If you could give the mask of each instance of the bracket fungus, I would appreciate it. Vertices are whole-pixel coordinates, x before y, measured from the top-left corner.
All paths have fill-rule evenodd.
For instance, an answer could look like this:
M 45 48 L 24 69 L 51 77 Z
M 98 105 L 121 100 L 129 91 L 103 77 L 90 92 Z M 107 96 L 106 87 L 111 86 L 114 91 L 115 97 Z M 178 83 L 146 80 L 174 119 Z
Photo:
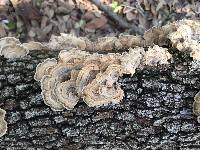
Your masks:
M 146 65 L 153 66 L 157 66 L 157 64 L 166 64 L 170 63 L 167 61 L 172 58 L 172 55 L 169 53 L 167 48 L 163 48 L 158 46 L 159 45 L 154 45 L 153 47 L 149 47 L 147 52 L 145 53 L 144 60 L 144 64 Z
M 118 78 L 124 74 L 134 74 L 136 69 L 145 65 L 152 66 L 156 66 L 159 64 L 169 64 L 168 60 L 172 58 L 172 56 L 165 47 L 173 47 L 182 52 L 187 53 L 189 52 L 191 57 L 195 60 L 200 61 L 200 46 L 199 42 L 200 28 L 200 20 L 182 20 L 168 24 L 162 27 L 154 27 L 146 31 L 143 36 L 125 35 L 121 35 L 118 37 L 102 37 L 92 41 L 85 37 L 79 37 L 62 33 L 61 36 L 52 36 L 48 43 L 44 43 L 32 42 L 21 44 L 20 41 L 12 37 L 9 37 L 0 39 L 0 55 L 3 55 L 8 58 L 15 58 L 25 56 L 31 50 L 39 50 L 43 49 L 60 51 L 58 56 L 58 60 L 54 59 L 47 59 L 37 66 L 34 79 L 41 82 L 41 86 L 44 102 L 54 110 L 59 111 L 65 109 L 73 109 L 81 97 L 88 106 L 97 106 L 110 103 L 119 103 L 123 98 L 124 93 L 117 82 Z M 196 115 L 200 117 L 200 103 L 199 92 L 195 97 L 193 110 Z M 129 52 L 117 53 L 109 53 L 120 49 Z M 104 52 L 104 54 L 99 54 L 95 52 Z
M 6 135 L 7 127 L 7 122 L 4 120 L 5 118 L 6 111 L 0 108 L 0 137 L 2 137 L 5 133 Z
M 155 44 L 160 45 L 158 46 L 163 46 L 171 44 L 173 48 L 174 47 L 177 48 L 179 51 L 184 52 L 189 52 L 191 57 L 193 57 L 194 60 L 200 60 L 200 46 L 199 42 L 200 40 L 199 36 L 200 32 L 199 28 L 200 26 L 200 21 L 198 20 L 188 20 L 184 19 L 184 20 L 177 21 L 173 23 L 171 23 L 161 27 L 154 27 L 150 29 L 145 32 L 143 37 L 145 41 L 145 45 L 147 46 L 151 46 Z
M 141 63 L 145 53 L 144 49 L 139 47 L 134 49 L 130 48 L 129 52 L 125 52 L 121 54 L 117 53 L 100 54 L 96 53 L 90 54 L 88 52 L 82 51 L 75 49 L 68 50 L 63 50 L 59 53 L 57 62 L 55 59 L 48 59 L 38 65 L 36 70 L 35 79 L 41 82 L 41 86 L 43 98 L 46 104 L 56 111 L 60 111 L 65 108 L 69 110 L 74 108 L 74 107 L 78 102 L 81 97 L 85 103 L 89 106 L 97 106 L 112 103 L 118 103 L 122 100 L 124 95 L 123 91 L 120 87 L 117 82 L 118 78 L 124 74 L 134 74 L 136 69 Z
M 34 76 L 34 78 L 36 81 L 40 81 L 44 75 L 45 75 L 49 74 L 50 70 L 56 65 L 57 65 L 57 60 L 53 58 L 52 59 L 48 58 L 50 59 L 47 59 L 41 63 L 37 65 L 36 72 Z
M 119 76 L 122 76 L 122 69 L 120 65 L 110 65 L 106 70 L 104 73 L 99 73 L 93 81 L 85 87 L 83 94 L 83 99 L 86 104 L 91 107 L 103 105 L 111 103 L 118 103 L 123 99 L 124 93 L 123 91 L 118 84 L 116 84 L 117 81 Z
M 52 36 L 50 39 L 49 43 L 47 44 L 49 48 L 56 50 L 57 49 L 62 50 L 67 48 L 68 47 L 78 48 L 84 50 L 86 47 L 86 43 L 84 39 L 79 38 L 75 36 L 74 35 L 61 33 L 61 35 L 59 36 Z
M 0 55 L 2 55 L 6 58 L 16 58 L 23 57 L 29 53 L 29 50 L 27 49 L 22 45 L 21 44 L 19 40 L 13 37 L 4 37 L 6 38 L 1 38 L 0 41 Z

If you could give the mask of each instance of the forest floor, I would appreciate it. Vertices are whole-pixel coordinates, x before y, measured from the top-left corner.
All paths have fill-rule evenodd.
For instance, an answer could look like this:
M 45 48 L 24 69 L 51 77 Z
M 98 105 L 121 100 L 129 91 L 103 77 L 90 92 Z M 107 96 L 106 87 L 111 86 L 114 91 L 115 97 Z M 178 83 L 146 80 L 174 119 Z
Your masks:
M 28 41 L 32 40 L 37 41 L 48 41 L 52 34 L 57 36 L 61 33 L 70 33 L 79 36 L 85 36 L 93 39 L 98 37 L 119 35 L 120 33 L 135 34 L 139 32 L 140 35 L 146 30 L 153 26 L 161 26 L 169 22 L 171 22 L 185 18 L 198 18 L 200 11 L 200 2 L 193 0 L 158 0 L 154 1 L 152 0 L 0 0 L 0 37 L 13 36 L 18 38 L 23 41 Z M 97 4 L 100 1 L 101 7 Z

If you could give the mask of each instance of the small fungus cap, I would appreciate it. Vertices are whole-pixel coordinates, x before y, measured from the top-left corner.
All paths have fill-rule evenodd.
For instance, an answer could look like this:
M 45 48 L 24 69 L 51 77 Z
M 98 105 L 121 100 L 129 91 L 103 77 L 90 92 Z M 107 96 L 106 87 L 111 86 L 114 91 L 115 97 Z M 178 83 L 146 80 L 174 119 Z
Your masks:
M 81 95 L 82 95 L 82 93 L 85 87 L 86 86 L 90 83 L 91 83 L 94 78 L 95 80 L 96 75 L 100 72 L 100 69 L 98 65 L 94 64 L 91 64 L 84 66 L 80 71 L 78 74 L 78 76 L 76 80 L 76 89 L 78 94 Z
M 0 41 L 0 54 L 1 56 L 1 52 L 2 48 L 8 45 L 13 45 L 20 44 L 20 41 L 17 39 L 13 37 L 4 37 L 6 38 L 1 38 Z
M 45 47 L 42 43 L 38 42 L 31 41 L 31 42 L 21 44 L 26 48 L 26 49 L 30 51 L 33 50 L 40 50 L 45 48 Z
M 53 49 L 61 49 L 59 50 L 66 49 L 68 47 L 78 48 L 82 50 L 84 50 L 86 48 L 86 44 L 84 40 L 73 35 L 61 33 L 61 36 L 52 36 L 48 44 L 48 48 L 49 47 Z
M 195 95 L 193 105 L 193 112 L 195 115 L 200 116 L 200 91 Z
M 172 55 L 169 53 L 167 48 L 163 48 L 158 46 L 159 45 L 154 45 L 153 47 L 149 47 L 147 52 L 145 53 L 144 60 L 145 65 L 153 66 L 157 66 L 159 64 L 169 64 L 168 60 L 172 58 Z
M 83 63 L 84 59 L 89 55 L 89 53 L 84 51 L 78 50 L 75 48 L 72 49 L 68 51 L 69 50 L 64 50 L 60 51 L 59 56 L 58 54 L 58 58 L 59 62 L 67 64 L 71 64 L 73 65 L 79 63 Z
M 21 45 L 17 44 L 15 45 L 9 45 L 2 47 L 1 51 L 1 55 L 4 55 L 5 58 L 18 58 L 26 56 L 26 55 L 30 52 Z
M 78 93 L 77 95 L 76 89 L 76 85 L 75 81 L 71 80 L 63 82 L 62 83 L 58 82 L 57 83 L 55 86 L 55 93 L 58 100 L 67 110 L 69 110 L 73 109 L 75 105 L 76 105 L 79 100 Z
M 43 61 L 43 62 L 38 64 L 36 68 L 36 72 L 35 73 L 34 78 L 36 81 L 40 81 L 44 75 L 48 75 L 49 74 L 51 69 L 57 65 L 57 60 L 53 58 L 49 59 L 51 58 L 49 58 Z
M 0 137 L 2 137 L 5 133 L 6 135 L 7 127 L 7 122 L 4 120 L 5 118 L 6 111 L 0 108 Z
M 42 96 L 45 104 L 51 107 L 52 110 L 57 111 L 62 111 L 64 108 L 62 104 L 62 103 L 59 102 L 56 94 L 55 93 L 55 87 L 58 81 L 54 78 L 49 75 L 44 75 L 42 79 L 41 80 Z
M 74 107 L 78 102 L 80 97 L 78 95 L 76 91 L 76 84 L 75 82 L 78 75 L 79 70 L 73 70 L 70 72 L 70 76 L 69 80 L 67 80 L 63 82 L 57 82 L 55 86 L 55 94 L 57 98 L 57 99 L 63 106 L 65 108 L 69 110 L 73 109 Z
M 91 107 L 103 105 L 111 103 L 118 103 L 122 100 L 124 95 L 123 91 L 116 83 L 118 79 L 118 77 L 122 75 L 122 70 L 120 65 L 110 65 L 104 73 L 99 73 L 93 81 L 85 87 L 83 94 L 84 94 L 83 99 L 86 104 Z
M 137 47 L 133 49 L 131 48 L 130 48 L 128 53 L 124 53 L 122 56 L 121 60 L 122 62 L 121 64 L 123 69 L 123 73 L 125 74 L 129 74 L 133 75 L 134 74 L 136 69 L 140 64 L 144 56 L 145 50 L 144 52 L 144 48 L 138 47 Z

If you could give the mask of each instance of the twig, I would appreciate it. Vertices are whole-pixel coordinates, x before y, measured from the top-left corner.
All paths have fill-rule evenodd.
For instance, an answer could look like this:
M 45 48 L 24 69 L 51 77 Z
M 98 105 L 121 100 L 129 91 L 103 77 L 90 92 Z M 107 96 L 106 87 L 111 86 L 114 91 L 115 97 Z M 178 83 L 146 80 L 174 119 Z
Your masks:
M 144 17 L 146 17 L 145 12 L 141 6 L 138 0 L 136 2 L 136 7 L 141 15 Z
M 121 27 L 125 29 L 130 29 L 136 33 L 142 35 L 143 33 L 143 31 L 135 25 L 134 24 L 130 24 L 121 17 L 119 16 L 115 13 L 113 13 L 113 11 L 107 6 L 101 3 L 100 0 L 91 0 L 91 2 L 95 4 L 97 7 L 103 11 L 112 19 Z

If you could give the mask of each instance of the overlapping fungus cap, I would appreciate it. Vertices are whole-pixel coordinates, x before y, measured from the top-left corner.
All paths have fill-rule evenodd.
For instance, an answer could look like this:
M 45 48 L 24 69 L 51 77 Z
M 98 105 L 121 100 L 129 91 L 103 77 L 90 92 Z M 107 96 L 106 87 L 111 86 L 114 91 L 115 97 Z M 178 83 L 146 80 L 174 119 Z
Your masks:
M 64 106 L 59 102 L 56 94 L 55 93 L 55 85 L 59 82 L 55 79 L 57 78 L 53 78 L 49 75 L 44 75 L 42 79 L 41 80 L 41 85 L 42 93 L 41 93 L 45 104 L 51 107 L 52 110 L 57 111 L 62 111 L 64 108 Z
M 78 95 L 76 89 L 76 80 L 78 75 L 78 71 L 77 70 L 73 70 L 72 72 L 71 70 L 71 76 L 70 80 L 68 80 L 64 82 L 57 82 L 55 86 L 55 93 L 60 103 L 62 103 L 62 104 L 65 108 L 69 110 L 73 109 L 75 105 L 76 105 L 79 100 L 80 97 Z
M 90 55 L 88 52 L 76 49 L 77 48 L 73 48 L 69 50 L 64 50 L 60 51 L 59 56 L 58 54 L 58 59 L 60 63 L 69 64 L 73 64 L 71 65 L 83 63 L 86 58 L 86 57 Z
M 6 133 L 7 129 L 7 122 L 4 120 L 5 118 L 6 111 L 0 108 L 0 137 L 4 135 Z
M 83 99 L 86 104 L 91 107 L 103 105 L 111 103 L 118 103 L 123 99 L 124 93 L 123 91 L 118 84 L 116 84 L 118 77 L 122 75 L 122 70 L 121 65 L 109 65 L 105 72 L 97 74 L 96 78 L 84 88 L 83 95 Z
M 41 80 L 41 85 L 42 93 L 45 104 L 49 106 L 55 111 L 60 111 L 64 109 L 65 107 L 69 108 L 68 107 L 63 105 L 62 100 L 61 98 L 60 100 L 60 93 L 56 92 L 59 84 L 63 82 L 66 82 L 71 79 L 70 78 L 72 68 L 63 64 L 58 64 L 54 66 L 49 73 L 49 75 L 44 75 Z M 66 85 L 65 87 L 67 87 Z M 70 106 L 69 107 L 70 109 Z
M 51 50 L 55 50 L 59 49 L 60 50 L 65 49 L 69 47 L 77 48 L 83 50 L 86 48 L 86 43 L 84 39 L 79 38 L 75 36 L 74 35 L 61 33 L 61 36 L 55 36 L 53 35 L 50 40 L 48 44 L 47 44 L 49 48 L 53 49 Z
M 22 44 L 24 48 L 30 51 L 33 50 L 41 50 L 46 48 L 47 50 L 48 46 L 47 48 L 45 44 L 43 45 L 42 43 L 38 42 L 30 41 L 32 42 L 24 43 Z
M 81 96 L 84 89 L 90 82 L 91 84 L 91 81 L 95 79 L 97 74 L 100 72 L 100 69 L 98 65 L 96 64 L 89 64 L 85 66 L 79 71 L 76 81 L 76 90 L 78 94 L 79 95 Z
M 57 60 L 54 58 L 49 58 L 45 60 L 41 63 L 37 65 L 36 70 L 34 77 L 34 78 L 36 81 L 40 81 L 44 75 L 48 75 L 49 74 L 51 69 L 57 65 Z
M 182 20 L 180 21 L 175 23 L 174 25 L 176 28 L 176 30 L 168 35 L 168 37 L 171 41 L 173 46 L 177 48 L 180 51 L 186 52 L 190 52 L 190 56 L 193 57 L 194 60 L 200 60 L 200 43 L 199 45 L 200 40 L 199 35 L 200 35 L 200 31 L 199 27 L 200 25 L 200 21 L 198 20 Z
M 172 58 L 172 55 L 169 53 L 167 48 L 160 47 L 157 45 L 152 46 L 154 47 L 149 47 L 144 56 L 144 60 L 143 60 L 145 65 L 153 66 L 157 66 L 159 64 L 169 64 L 168 60 Z
M 98 38 L 94 43 L 94 50 L 98 52 L 99 51 L 113 51 L 115 49 L 121 49 L 122 47 L 122 45 L 117 37 L 101 37 L 103 38 Z
M 123 53 L 122 57 L 121 58 L 121 64 L 123 69 L 123 73 L 125 74 L 129 74 L 133 75 L 135 72 L 136 68 L 140 65 L 145 53 L 144 48 L 138 47 L 137 47 L 133 49 L 131 48 L 130 48 L 128 53 Z
M 1 38 L 0 41 L 0 55 L 4 56 L 6 58 L 16 58 L 23 57 L 28 54 L 29 51 L 22 46 L 19 40 L 13 37 L 4 37 L 6 38 Z
M 68 51 L 64 50 L 59 53 L 59 58 L 58 62 L 54 59 L 47 59 L 43 62 L 41 63 L 37 66 L 35 76 L 34 76 L 37 81 L 41 81 L 41 86 L 43 98 L 46 105 L 50 106 L 53 110 L 57 111 L 61 111 L 65 108 L 67 109 L 71 109 L 75 106 L 79 99 L 76 95 L 76 79 L 78 75 L 78 73 L 83 66 L 83 64 L 85 57 L 90 54 L 89 53 L 82 51 L 77 51 L 73 49 L 73 50 Z
M 120 61 L 121 55 L 119 54 L 110 53 L 105 55 L 101 54 L 94 53 L 94 54 L 88 56 L 85 60 L 83 64 L 84 66 L 80 71 L 79 73 L 76 81 L 77 91 L 79 95 L 82 95 L 82 93 L 85 87 L 95 79 L 98 73 L 106 71 L 109 65 L 114 64 L 121 64 L 121 59 Z
M 0 52 L 1 52 L 1 50 L 4 47 L 8 45 L 16 45 L 16 44 L 20 44 L 20 41 L 17 39 L 13 37 L 5 37 L 5 38 L 2 38 L 0 39 Z M 1 54 L 1 53 L 0 53 Z

